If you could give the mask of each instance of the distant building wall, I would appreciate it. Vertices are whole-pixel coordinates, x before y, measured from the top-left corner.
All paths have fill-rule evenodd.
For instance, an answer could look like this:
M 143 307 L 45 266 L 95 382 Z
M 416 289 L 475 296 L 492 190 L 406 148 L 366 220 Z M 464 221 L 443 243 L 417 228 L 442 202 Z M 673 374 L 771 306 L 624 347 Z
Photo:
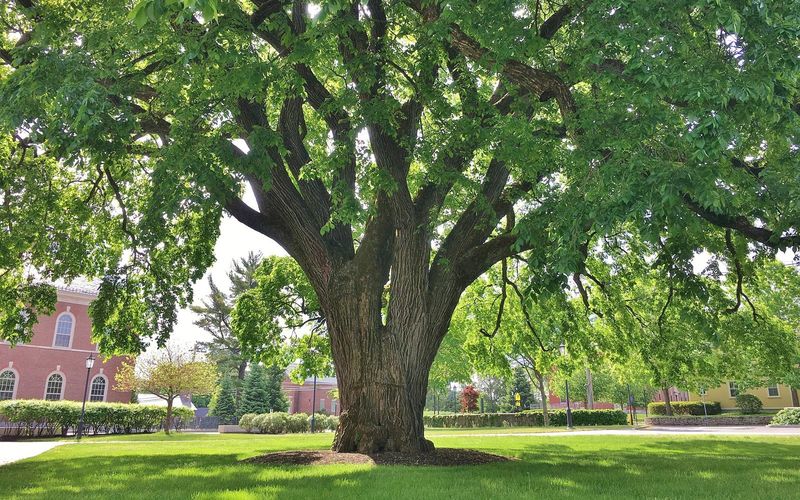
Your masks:
M 326 414 L 339 415 L 341 411 L 340 405 L 338 399 L 332 399 L 329 392 L 338 388 L 337 382 L 334 377 L 326 377 L 317 379 L 315 403 L 312 403 L 312 398 L 314 394 L 314 388 L 313 379 L 308 379 L 302 384 L 297 384 L 287 378 L 282 383 L 282 389 L 286 393 L 289 404 L 289 413 L 303 413 L 310 414 L 314 408 L 318 411 L 323 410 Z
M 54 373 L 61 377 L 61 393 L 59 399 L 79 401 L 83 399 L 87 370 L 85 366 L 86 359 L 91 353 L 96 359 L 89 376 L 90 388 L 96 377 L 104 380 L 102 401 L 130 403 L 130 391 L 118 391 L 114 389 L 116 375 L 125 358 L 116 356 L 105 359 L 99 355 L 96 345 L 91 342 L 91 323 L 88 313 L 88 305 L 94 297 L 93 293 L 59 290 L 55 312 L 51 315 L 40 317 L 30 343 L 18 345 L 12 348 L 7 342 L 0 342 L 0 397 L 7 399 L 8 393 L 1 391 L 8 386 L 7 372 L 13 373 L 14 383 L 12 399 L 45 399 L 48 379 Z M 61 337 L 56 339 L 57 322 L 62 317 Z M 67 337 L 63 333 L 71 321 L 71 334 Z M 101 389 L 99 379 L 94 388 Z M 96 398 L 101 397 L 98 390 Z M 5 387 L 3 381 L 6 374 Z
M 769 388 L 765 387 L 748 389 L 739 391 L 740 393 L 752 394 L 758 397 L 763 403 L 763 408 L 773 410 L 793 406 L 792 390 L 789 386 L 778 384 Z M 734 410 L 738 409 L 735 401 L 738 388 L 732 380 L 718 387 L 706 389 L 705 394 L 690 393 L 691 400 L 701 400 L 701 398 L 708 402 L 719 402 L 723 410 Z

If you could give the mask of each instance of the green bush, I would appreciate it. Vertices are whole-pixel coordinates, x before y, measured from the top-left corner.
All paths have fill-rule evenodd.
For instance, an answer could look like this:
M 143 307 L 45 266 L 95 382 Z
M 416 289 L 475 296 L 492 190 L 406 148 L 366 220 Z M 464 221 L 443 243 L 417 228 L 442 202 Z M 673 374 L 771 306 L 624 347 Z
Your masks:
M 800 425 L 800 407 L 788 407 L 779 411 L 773 418 L 770 425 Z
M 17 400 L 0 401 L 0 417 L 11 425 L 13 435 L 34 437 L 41 436 L 65 435 L 76 432 L 81 415 L 81 403 L 69 401 Z M 132 404 L 110 403 L 87 403 L 84 420 L 84 432 L 88 434 L 116 434 L 153 432 L 163 427 L 166 416 L 166 408 L 162 407 Z M 173 428 L 180 431 L 194 416 L 193 410 L 183 407 L 173 408 Z
M 705 411 L 703 402 L 699 401 L 677 401 L 671 403 L 674 415 L 714 415 L 723 413 L 719 402 L 705 402 Z M 648 404 L 648 414 L 656 416 L 662 416 L 666 415 L 666 406 L 664 402 L 653 402 Z
M 310 429 L 310 416 L 304 413 L 289 414 L 284 412 L 272 412 L 274 413 L 252 414 L 246 414 L 242 416 L 239 422 L 239 426 L 248 432 L 273 434 L 296 433 L 308 432 Z M 318 413 L 315 417 L 315 432 L 320 432 L 337 429 L 338 424 L 338 417 Z
M 736 404 L 737 406 L 743 414 L 756 414 L 760 412 L 763 407 L 763 403 L 757 396 L 750 394 L 739 394 L 736 398 Z
M 542 412 L 538 410 L 527 410 L 516 413 L 512 413 L 437 415 L 429 415 L 424 417 L 424 423 L 426 427 L 439 428 L 466 428 L 489 427 L 521 427 L 540 426 L 544 425 Z M 590 410 L 578 409 L 572 411 L 574 426 L 625 425 L 627 421 L 626 414 L 620 410 Z M 548 412 L 550 425 L 557 426 L 567 426 L 566 410 L 553 410 Z
M 239 420 L 239 427 L 246 431 L 251 432 L 254 428 L 254 420 L 257 414 L 251 413 L 243 414 Z

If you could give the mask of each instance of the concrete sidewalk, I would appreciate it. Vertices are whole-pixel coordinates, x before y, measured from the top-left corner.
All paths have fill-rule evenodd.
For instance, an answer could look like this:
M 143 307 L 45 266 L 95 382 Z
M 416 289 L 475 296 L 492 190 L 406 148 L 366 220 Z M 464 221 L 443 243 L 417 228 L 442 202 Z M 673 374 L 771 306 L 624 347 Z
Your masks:
M 60 445 L 72 443 L 67 442 L 49 441 L 24 441 L 20 442 L 0 442 L 0 466 L 17 461 L 35 456 L 50 450 Z

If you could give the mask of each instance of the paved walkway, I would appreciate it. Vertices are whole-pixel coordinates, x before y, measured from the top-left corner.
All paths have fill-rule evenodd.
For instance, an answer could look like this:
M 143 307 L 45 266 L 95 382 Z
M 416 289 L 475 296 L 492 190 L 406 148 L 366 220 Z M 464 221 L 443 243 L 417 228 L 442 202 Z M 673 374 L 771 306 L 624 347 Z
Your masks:
M 469 433 L 437 434 L 431 433 L 435 438 L 450 437 L 512 437 L 535 436 L 549 436 L 553 437 L 599 435 L 690 435 L 706 434 L 713 435 L 736 435 L 769 436 L 779 435 L 800 437 L 800 427 L 735 426 L 683 426 L 679 427 L 646 427 L 635 429 L 611 429 L 589 430 L 577 430 L 561 432 L 529 432 L 487 433 Z
M 70 444 L 69 442 L 47 441 L 23 441 L 19 442 L 0 442 L 0 466 L 20 460 L 36 456 L 60 445 L 66 444 Z

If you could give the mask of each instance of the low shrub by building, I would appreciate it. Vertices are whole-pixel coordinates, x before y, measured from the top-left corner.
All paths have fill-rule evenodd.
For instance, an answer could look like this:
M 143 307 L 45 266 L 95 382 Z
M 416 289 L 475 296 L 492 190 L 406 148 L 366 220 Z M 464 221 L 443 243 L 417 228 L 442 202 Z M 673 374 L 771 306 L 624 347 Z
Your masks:
M 763 403 L 757 396 L 750 394 L 739 394 L 736 398 L 736 404 L 742 414 L 757 414 L 763 409 Z
M 789 407 L 781 410 L 774 416 L 771 422 L 771 425 L 795 425 L 800 426 L 800 407 Z
M 0 401 L 0 419 L 5 425 L 5 436 L 30 437 L 42 437 L 76 433 L 81 413 L 81 403 L 69 401 L 17 400 Z M 153 432 L 162 428 L 166 417 L 166 407 L 133 404 L 105 403 L 87 403 L 84 421 L 84 433 L 89 434 L 120 434 Z M 193 418 L 193 411 L 183 407 L 173 408 L 174 417 L 173 426 L 177 431 Z
M 516 413 L 470 413 L 451 415 L 429 415 L 424 417 L 424 423 L 426 427 L 439 428 L 466 428 L 489 427 L 527 427 L 544 426 L 542 411 L 529 410 Z M 574 426 L 627 425 L 627 415 L 621 410 L 591 410 L 577 409 L 572 411 Z M 553 410 L 548 412 L 550 425 L 557 426 L 567 426 L 566 410 Z
M 683 401 L 670 402 L 674 415 L 717 415 L 722 413 L 722 409 L 719 402 Z M 664 402 L 653 402 L 648 404 L 648 414 L 653 415 L 666 415 L 666 406 Z
M 239 427 L 247 432 L 273 434 L 296 433 L 309 432 L 311 423 L 311 416 L 304 413 L 298 413 L 290 414 L 283 412 L 272 412 L 274 413 L 255 414 L 251 413 L 245 414 L 239 419 Z M 316 414 L 314 418 L 315 424 L 315 432 L 319 432 L 331 430 L 335 430 L 338 425 L 338 417 L 321 414 Z

